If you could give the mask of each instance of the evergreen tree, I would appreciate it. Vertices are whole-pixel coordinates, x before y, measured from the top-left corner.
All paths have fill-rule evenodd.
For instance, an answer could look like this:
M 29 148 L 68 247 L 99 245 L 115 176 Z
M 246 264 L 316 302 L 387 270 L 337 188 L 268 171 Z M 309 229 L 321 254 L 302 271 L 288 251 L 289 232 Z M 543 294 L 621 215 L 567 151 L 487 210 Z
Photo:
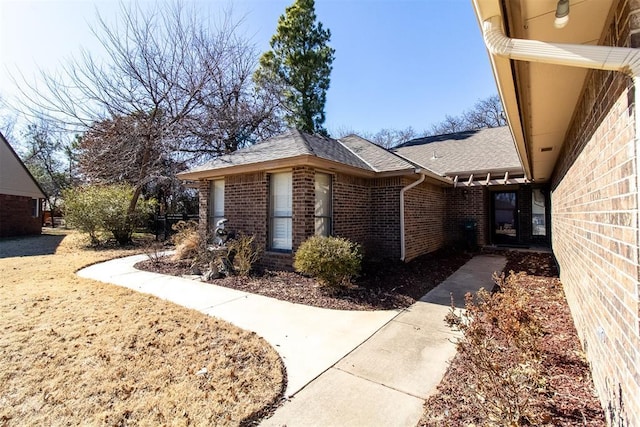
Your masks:
M 287 7 L 284 15 L 280 16 L 277 29 L 270 43 L 272 50 L 264 53 L 260 60 L 260 65 L 254 78 L 262 86 L 277 90 L 282 96 L 283 107 L 285 111 L 285 119 L 288 125 L 309 133 L 328 134 L 323 126 L 325 119 L 324 109 L 335 50 L 328 45 L 331 35 L 329 30 L 323 28 L 322 23 L 316 21 L 314 0 L 295 0 L 292 6 Z

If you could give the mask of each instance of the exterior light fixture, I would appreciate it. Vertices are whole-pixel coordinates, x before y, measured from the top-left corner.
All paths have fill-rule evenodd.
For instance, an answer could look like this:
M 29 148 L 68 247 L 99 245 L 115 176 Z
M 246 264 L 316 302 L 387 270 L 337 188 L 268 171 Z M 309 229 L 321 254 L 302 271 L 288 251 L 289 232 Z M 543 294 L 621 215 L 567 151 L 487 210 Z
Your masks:
M 569 0 L 559 0 L 557 4 L 557 9 L 556 7 L 554 26 L 559 29 L 564 28 L 567 24 L 569 20 Z

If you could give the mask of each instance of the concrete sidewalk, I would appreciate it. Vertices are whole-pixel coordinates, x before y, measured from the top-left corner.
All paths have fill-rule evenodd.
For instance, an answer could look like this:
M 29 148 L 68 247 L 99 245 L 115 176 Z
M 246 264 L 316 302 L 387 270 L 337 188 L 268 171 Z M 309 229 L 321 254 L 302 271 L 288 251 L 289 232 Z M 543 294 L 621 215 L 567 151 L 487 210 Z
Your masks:
M 196 281 L 136 270 L 132 265 L 148 257 L 141 255 L 108 261 L 78 271 L 80 276 L 118 285 L 154 295 L 219 318 L 261 335 L 279 352 L 287 369 L 288 383 L 286 394 L 291 398 L 261 425 L 268 426 L 401 426 L 416 425 L 422 415 L 424 400 L 434 392 L 447 368 L 448 361 L 455 355 L 454 334 L 443 322 L 449 310 L 452 295 L 457 306 L 463 306 L 465 293 L 493 287 L 492 273 L 503 269 L 506 262 L 503 256 L 489 255 L 476 256 L 420 300 L 404 310 L 376 311 L 370 312 L 329 310 L 291 303 Z
M 149 259 L 145 254 L 108 261 L 87 267 L 77 272 L 79 276 L 117 285 L 153 295 L 232 323 L 244 329 L 253 331 L 267 340 L 281 356 L 287 371 L 287 382 L 286 396 L 291 396 L 350 352 L 398 314 L 400 310 L 378 311 L 353 311 L 331 310 L 297 304 L 188 279 L 137 270 L 132 266 L 139 261 Z
M 266 426 L 412 426 L 417 424 L 423 412 L 424 400 L 434 392 L 446 370 L 450 359 L 455 355 L 454 334 L 444 323 L 444 318 L 448 312 L 452 293 L 457 306 L 462 306 L 465 292 L 474 292 L 483 287 L 488 289 L 493 286 L 492 273 L 503 269 L 506 263 L 504 256 L 482 255 L 475 257 L 420 300 L 402 312 L 349 354 L 303 389 L 276 411 L 274 415 L 260 424 Z

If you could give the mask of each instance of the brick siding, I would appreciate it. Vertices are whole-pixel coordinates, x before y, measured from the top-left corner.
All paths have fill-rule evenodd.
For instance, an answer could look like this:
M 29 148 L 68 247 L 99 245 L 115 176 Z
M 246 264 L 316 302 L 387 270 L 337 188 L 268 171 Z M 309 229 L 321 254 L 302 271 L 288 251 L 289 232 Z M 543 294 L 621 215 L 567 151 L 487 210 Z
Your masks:
M 371 204 L 371 191 L 369 181 L 365 179 L 342 174 L 336 174 L 333 180 L 333 233 L 338 236 L 342 236 L 362 245 L 368 257 L 373 255 L 374 249 L 370 244 L 371 222 L 371 218 L 373 214 Z
M 264 250 L 259 266 L 270 269 L 292 270 L 293 254 L 303 241 L 315 232 L 314 208 L 315 204 L 315 169 L 302 166 L 292 169 L 293 200 L 292 225 L 292 253 L 270 251 L 268 245 L 269 174 L 264 172 L 225 176 L 225 216 L 229 221 L 226 226 L 229 230 L 255 236 L 255 243 Z M 400 190 L 413 180 L 399 178 L 365 179 L 338 173 L 333 176 L 333 235 L 344 237 L 361 244 L 367 257 L 378 258 L 400 258 L 400 229 L 399 210 Z M 408 191 L 406 196 L 407 260 L 439 248 L 445 243 L 444 221 L 445 193 L 440 187 L 425 183 Z M 210 189 L 210 181 L 199 181 L 200 225 L 201 230 L 207 230 Z
M 490 244 L 490 194 L 487 188 L 483 186 L 467 187 L 460 187 L 454 188 L 449 188 L 445 189 L 446 201 L 446 213 L 445 226 L 446 236 L 448 243 L 460 243 L 464 241 L 463 226 L 465 221 L 470 220 L 475 220 L 477 224 L 476 235 L 476 243 L 481 246 Z
M 12 195 L 0 194 L 0 237 L 41 234 L 42 217 L 32 217 L 32 198 L 28 197 Z
M 446 198 L 445 189 L 428 183 L 424 183 L 405 192 L 405 260 L 409 261 L 425 253 L 432 252 L 442 247 L 446 242 L 445 221 Z
M 633 81 L 618 72 L 591 71 L 553 177 L 552 190 L 552 244 L 561 272 L 561 278 L 579 335 L 591 366 L 595 385 L 611 425 L 640 425 L 640 341 L 638 238 L 638 147 L 634 128 Z M 629 3 L 620 1 L 604 44 L 623 46 L 628 45 L 629 35 L 629 9 Z M 630 2 L 640 8 L 640 2 Z
M 413 181 L 406 180 L 406 184 L 401 178 L 389 178 L 385 179 L 376 179 L 371 181 L 371 203 L 370 207 L 371 215 L 371 225 L 369 239 L 369 251 L 373 257 L 380 258 L 388 258 L 399 259 L 401 255 L 400 244 L 400 219 L 399 215 L 400 209 L 400 192 L 403 187 Z

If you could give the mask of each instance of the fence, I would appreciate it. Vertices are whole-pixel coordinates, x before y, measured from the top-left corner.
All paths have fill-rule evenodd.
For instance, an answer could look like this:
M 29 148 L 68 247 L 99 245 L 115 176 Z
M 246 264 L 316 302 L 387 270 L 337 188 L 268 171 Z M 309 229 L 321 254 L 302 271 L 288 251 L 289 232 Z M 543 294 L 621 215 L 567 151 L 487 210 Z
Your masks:
M 199 218 L 199 214 L 174 213 L 170 213 L 172 214 L 160 215 L 155 216 L 154 232 L 156 240 L 160 240 L 164 241 L 169 239 L 175 232 L 172 227 L 175 224 L 180 221 L 188 221 L 190 220 L 198 222 Z

